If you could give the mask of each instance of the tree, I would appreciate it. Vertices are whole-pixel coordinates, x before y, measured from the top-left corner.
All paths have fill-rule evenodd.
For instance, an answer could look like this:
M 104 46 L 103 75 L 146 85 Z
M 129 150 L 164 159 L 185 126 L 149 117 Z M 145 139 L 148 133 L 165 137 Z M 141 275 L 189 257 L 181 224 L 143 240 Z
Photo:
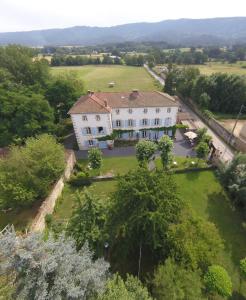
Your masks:
M 136 146 L 136 156 L 140 166 L 142 166 L 148 162 L 149 160 L 154 154 L 157 148 L 156 144 L 153 142 L 152 141 L 142 140 L 143 141 L 139 141 Z
M 194 271 L 183 267 L 177 264 L 169 257 L 165 262 L 165 264 L 159 265 L 157 269 L 154 274 L 154 278 L 152 281 L 152 286 L 153 296 L 158 300 L 170 300 L 168 299 L 177 300 L 187 300 L 185 299 L 193 300 L 202 299 L 202 286 L 200 274 L 198 271 Z
M 225 298 L 230 297 L 232 294 L 232 284 L 231 279 L 226 271 L 223 267 L 217 265 L 213 265 L 209 267 L 208 271 L 205 275 L 204 280 L 206 288 L 208 292 L 208 293 L 213 294 L 215 293 Z
M 223 243 L 217 229 L 213 223 L 209 222 L 190 214 L 189 212 L 184 212 L 182 219 L 180 223 L 171 225 L 169 228 L 168 237 L 168 241 L 171 253 L 175 260 L 182 263 L 186 266 L 195 270 L 199 268 L 203 271 L 207 269 L 208 266 L 216 262 L 220 254 L 223 249 Z
M 75 76 L 77 75 L 73 73 L 69 73 L 64 75 L 60 75 L 50 82 L 47 88 L 46 93 L 46 97 L 50 104 L 55 110 L 57 122 L 61 118 L 66 118 L 68 111 L 75 102 L 84 92 L 84 85 L 82 81 Z
M 229 192 L 231 196 L 232 201 L 237 205 L 241 206 L 244 210 L 246 213 L 246 154 L 237 154 L 229 164 L 223 167 L 220 171 L 221 177 L 223 184 L 225 187 Z
M 171 153 L 173 146 L 173 142 L 169 136 L 165 135 L 161 137 L 158 143 L 158 148 L 160 152 L 161 159 L 163 167 L 163 168 L 167 169 L 172 159 L 172 153 Z
M 212 139 L 212 137 L 211 136 L 207 134 L 207 128 L 205 127 L 201 128 L 200 127 L 197 131 L 197 143 L 199 144 L 200 142 L 204 142 L 208 144 L 209 146 L 209 144 Z
M 202 109 L 208 109 L 210 107 L 211 97 L 206 93 L 202 93 L 199 100 L 199 104 Z
M 240 261 L 240 270 L 245 280 L 246 278 L 246 258 L 242 259 Z
M 91 148 L 88 152 L 88 157 L 89 163 L 92 169 L 100 169 L 102 164 L 102 153 L 100 149 L 98 148 Z
M 7 146 L 17 140 L 24 141 L 25 138 L 46 132 L 47 133 L 54 131 L 54 118 L 53 111 L 49 104 L 41 94 L 35 94 L 29 90 L 26 90 L 20 87 L 18 91 L 18 87 L 12 89 L 8 87 L 6 88 L 0 86 L 0 146 Z
M 64 236 L 59 236 L 56 240 L 49 236 L 47 240 L 44 241 L 42 234 L 33 233 L 24 237 L 18 236 L 13 232 L 8 232 L 0 237 L 0 263 L 1 269 L 4 273 L 15 277 L 15 281 L 16 293 L 14 299 L 91 299 L 94 295 L 101 294 L 104 289 L 109 265 L 102 258 L 95 261 L 92 260 L 92 255 L 86 243 L 79 252 L 76 251 L 75 242 L 71 239 L 65 239 Z
M 177 189 L 172 177 L 164 172 L 151 172 L 144 168 L 140 168 L 131 171 L 126 175 L 119 178 L 116 190 L 112 196 L 110 209 L 109 211 L 106 230 L 110 238 L 111 252 L 111 262 L 119 268 L 123 267 L 123 269 L 132 268 L 131 271 L 135 271 L 139 270 L 137 263 L 140 257 L 139 253 L 142 252 L 142 259 L 141 266 L 153 260 L 153 265 L 169 253 L 169 248 L 167 244 L 167 232 L 170 225 L 177 222 L 184 204 L 177 195 Z
M 25 206 L 29 206 L 36 200 L 45 197 L 49 191 L 50 185 L 61 176 L 65 167 L 65 155 L 63 147 L 52 137 L 48 135 L 42 135 L 36 138 L 28 138 L 24 147 L 12 147 L 10 153 L 7 158 L 0 160 L 0 208 L 16 208 Z
M 117 299 L 136 300 L 150 300 L 152 299 L 149 294 L 148 291 L 137 278 L 131 275 L 127 274 L 127 276 L 125 282 L 124 281 L 118 274 L 116 274 L 107 282 L 106 289 L 106 290 L 102 296 L 100 296 L 98 300 L 113 300 Z
M 105 208 L 102 203 L 98 198 L 90 194 L 88 190 L 83 190 L 83 193 L 76 193 L 76 202 L 77 204 L 73 211 L 72 215 L 67 228 L 67 233 L 75 239 L 78 250 L 84 245 L 86 241 L 88 242 L 90 249 L 95 250 L 97 254 L 102 253 L 103 243 L 103 229 L 106 218 Z
M 195 150 L 197 154 L 197 157 L 200 159 L 207 159 L 209 152 L 209 147 L 207 143 L 202 141 L 203 142 L 201 142 L 196 146 Z

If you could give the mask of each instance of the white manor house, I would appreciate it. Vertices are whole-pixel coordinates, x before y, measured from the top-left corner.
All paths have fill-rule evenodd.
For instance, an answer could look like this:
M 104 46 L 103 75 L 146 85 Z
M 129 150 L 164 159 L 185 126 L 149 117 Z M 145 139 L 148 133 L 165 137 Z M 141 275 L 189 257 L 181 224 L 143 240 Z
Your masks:
M 95 92 L 88 91 L 87 95 L 81 96 L 77 102 L 73 106 L 68 113 L 71 117 L 79 149 L 84 150 L 94 147 L 105 148 L 112 147 L 113 143 L 112 139 L 110 135 L 117 130 L 118 139 L 131 140 L 145 139 L 154 140 L 158 140 L 162 135 L 167 134 L 172 137 L 172 132 L 171 127 L 176 124 L 178 109 L 178 105 L 173 97 L 167 94 L 158 91 L 150 92 L 141 92 L 136 89 L 131 92 Z

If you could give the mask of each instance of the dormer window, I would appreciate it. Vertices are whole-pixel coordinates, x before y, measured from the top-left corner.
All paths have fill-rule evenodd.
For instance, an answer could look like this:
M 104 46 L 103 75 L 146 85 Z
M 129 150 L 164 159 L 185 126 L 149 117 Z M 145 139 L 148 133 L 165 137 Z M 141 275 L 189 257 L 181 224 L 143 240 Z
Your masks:
M 146 109 L 145 107 L 143 112 L 146 114 L 148 111 L 147 107 Z
M 160 108 L 156 108 L 156 113 L 159 113 L 160 112 Z
M 128 111 L 130 115 L 131 113 L 132 115 L 132 109 L 130 107 Z
M 82 115 L 82 120 L 85 121 L 87 121 L 88 120 L 86 115 L 84 115 L 83 117 Z
M 99 121 L 100 121 L 100 115 L 96 115 L 96 120 Z
M 170 113 L 171 112 L 171 108 L 167 108 L 167 113 Z
M 119 114 L 120 112 L 120 110 L 118 109 L 116 109 L 116 114 Z

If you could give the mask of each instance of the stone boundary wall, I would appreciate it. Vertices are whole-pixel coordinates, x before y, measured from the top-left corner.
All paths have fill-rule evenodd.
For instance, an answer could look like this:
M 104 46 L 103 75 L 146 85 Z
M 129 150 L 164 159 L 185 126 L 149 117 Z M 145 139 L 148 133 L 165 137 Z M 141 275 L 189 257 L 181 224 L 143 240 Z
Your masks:
M 201 112 L 192 101 L 192 100 L 185 101 L 185 102 L 208 126 L 212 129 L 228 144 L 240 152 L 246 152 L 246 141 L 245 141 L 239 137 L 238 137 L 233 134 L 232 136 L 230 131 L 229 131 L 220 124 L 217 120 L 213 118 L 209 119 L 205 118 L 203 114 Z
M 57 198 L 61 195 L 64 185 L 65 181 L 69 179 L 72 173 L 74 166 L 76 162 L 76 158 L 74 152 L 75 151 L 70 150 L 66 152 L 66 165 L 64 173 L 60 179 L 55 183 L 50 193 L 47 197 L 43 202 L 39 209 L 37 214 L 32 223 L 30 227 L 30 231 L 33 232 L 38 232 L 36 231 L 42 232 L 45 228 L 45 217 L 47 214 L 51 214 L 53 213 Z

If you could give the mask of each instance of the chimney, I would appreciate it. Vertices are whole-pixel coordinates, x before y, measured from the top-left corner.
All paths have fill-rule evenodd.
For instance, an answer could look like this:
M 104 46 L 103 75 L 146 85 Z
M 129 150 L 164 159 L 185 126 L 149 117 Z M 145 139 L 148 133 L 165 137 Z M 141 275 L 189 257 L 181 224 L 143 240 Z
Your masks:
M 88 90 L 87 92 L 87 96 L 88 94 L 90 96 L 94 94 L 94 91 Z
M 139 94 L 139 90 L 137 89 L 133 89 L 135 90 L 132 90 L 131 96 L 134 98 L 137 98 Z
M 107 100 L 104 100 L 104 103 L 105 107 L 108 107 L 108 103 Z

